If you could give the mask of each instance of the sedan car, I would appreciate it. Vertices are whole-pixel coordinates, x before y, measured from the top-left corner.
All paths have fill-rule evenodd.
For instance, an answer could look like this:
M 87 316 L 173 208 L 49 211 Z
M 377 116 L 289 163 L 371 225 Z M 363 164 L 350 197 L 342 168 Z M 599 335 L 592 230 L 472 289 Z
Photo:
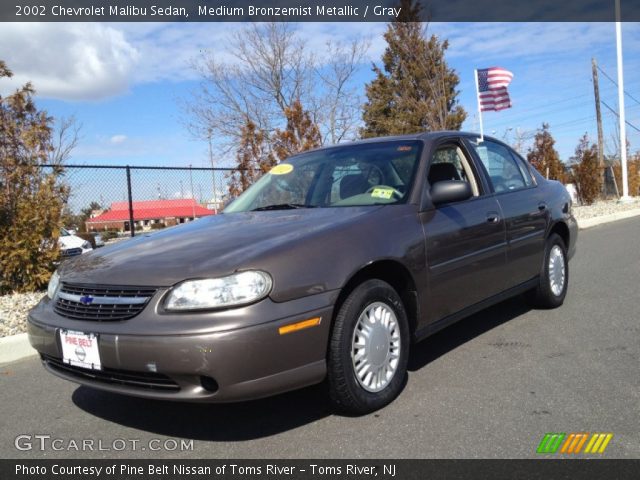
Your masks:
M 381 408 L 399 395 L 406 378 L 408 354 L 413 344 L 456 321 L 490 305 L 523 292 L 537 307 L 560 307 L 568 290 L 569 261 L 575 250 L 577 229 L 568 192 L 559 182 L 546 180 L 513 150 L 495 139 L 457 132 L 440 132 L 360 141 L 301 153 L 276 166 L 219 214 L 107 247 L 64 263 L 52 277 L 46 297 L 29 313 L 28 335 L 48 371 L 63 378 L 113 392 L 151 398 L 206 402 L 228 402 L 262 397 L 326 381 L 331 402 L 341 410 L 361 414 Z
M 95 244 L 97 248 L 102 247 L 106 244 L 105 243 L 100 233 L 96 232 L 91 232 L 91 234 L 94 238 Z
M 62 258 L 70 257 L 87 253 L 93 250 L 91 243 L 77 236 L 64 228 L 61 228 L 60 235 L 58 239 L 59 246 Z

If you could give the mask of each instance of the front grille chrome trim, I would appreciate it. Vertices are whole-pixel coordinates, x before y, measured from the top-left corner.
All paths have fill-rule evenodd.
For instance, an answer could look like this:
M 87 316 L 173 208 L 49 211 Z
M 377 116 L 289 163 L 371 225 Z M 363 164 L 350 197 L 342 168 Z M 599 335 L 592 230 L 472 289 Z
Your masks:
M 147 302 L 149 298 L 147 297 L 119 297 L 97 296 L 90 296 L 92 300 L 91 300 L 90 304 L 112 305 L 132 305 L 143 304 Z M 71 294 L 63 292 L 58 292 L 57 297 L 66 300 L 78 303 L 83 303 L 82 299 L 87 297 L 87 296 Z
M 136 316 L 145 308 L 157 291 L 157 287 L 151 287 L 81 284 L 63 282 L 55 298 L 54 310 L 57 314 L 70 319 L 83 321 L 111 322 L 127 320 Z

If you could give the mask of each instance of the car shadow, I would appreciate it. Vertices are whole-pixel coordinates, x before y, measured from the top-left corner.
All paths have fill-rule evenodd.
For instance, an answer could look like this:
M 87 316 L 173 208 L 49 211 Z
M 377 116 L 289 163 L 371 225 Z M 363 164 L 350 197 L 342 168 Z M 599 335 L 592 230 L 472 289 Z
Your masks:
M 494 328 L 530 311 L 532 307 L 520 296 L 516 296 L 472 315 L 444 329 L 412 347 L 408 365 L 408 371 L 417 371 L 447 353 Z
M 202 404 L 154 400 L 125 396 L 81 386 L 74 391 L 71 399 L 77 407 L 92 415 L 117 424 L 161 435 L 199 440 L 232 442 L 250 440 L 270 436 L 314 422 L 332 413 L 326 400 L 323 385 L 316 385 L 307 388 L 263 399 L 229 404 Z
M 204 404 L 184 403 L 145 399 L 120 395 L 81 386 L 74 391 L 71 399 L 77 407 L 92 415 L 114 423 L 160 435 L 198 440 L 227 442 L 244 441 L 267 437 L 311 423 L 334 414 L 328 404 L 324 383 L 295 391 L 259 400 L 228 404 Z M 526 312 L 530 309 L 522 299 L 516 297 L 482 311 L 445 329 L 413 347 L 409 360 L 409 371 L 417 371 L 443 355 L 478 336 Z

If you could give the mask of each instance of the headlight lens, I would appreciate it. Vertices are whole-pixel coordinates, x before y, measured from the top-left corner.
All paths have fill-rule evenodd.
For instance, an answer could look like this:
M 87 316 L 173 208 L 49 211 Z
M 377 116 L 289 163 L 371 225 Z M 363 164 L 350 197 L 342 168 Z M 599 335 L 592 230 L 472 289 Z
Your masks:
M 225 277 L 213 279 L 189 280 L 178 285 L 171 290 L 165 302 L 166 310 L 179 311 L 218 308 L 244 305 L 261 299 L 268 295 L 272 286 L 272 279 L 268 273 L 260 271 L 244 271 Z
M 50 299 L 54 299 L 55 296 L 57 292 L 60 282 L 60 278 L 57 272 L 57 271 L 53 273 L 49 282 L 47 291 L 47 295 Z

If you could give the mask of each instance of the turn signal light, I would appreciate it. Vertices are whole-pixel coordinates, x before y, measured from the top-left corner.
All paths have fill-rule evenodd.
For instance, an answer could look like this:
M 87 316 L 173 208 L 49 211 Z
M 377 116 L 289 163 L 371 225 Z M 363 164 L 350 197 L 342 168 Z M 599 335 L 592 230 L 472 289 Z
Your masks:
M 282 335 L 304 329 L 320 325 L 321 321 L 321 317 L 317 317 L 279 327 L 279 334 Z

